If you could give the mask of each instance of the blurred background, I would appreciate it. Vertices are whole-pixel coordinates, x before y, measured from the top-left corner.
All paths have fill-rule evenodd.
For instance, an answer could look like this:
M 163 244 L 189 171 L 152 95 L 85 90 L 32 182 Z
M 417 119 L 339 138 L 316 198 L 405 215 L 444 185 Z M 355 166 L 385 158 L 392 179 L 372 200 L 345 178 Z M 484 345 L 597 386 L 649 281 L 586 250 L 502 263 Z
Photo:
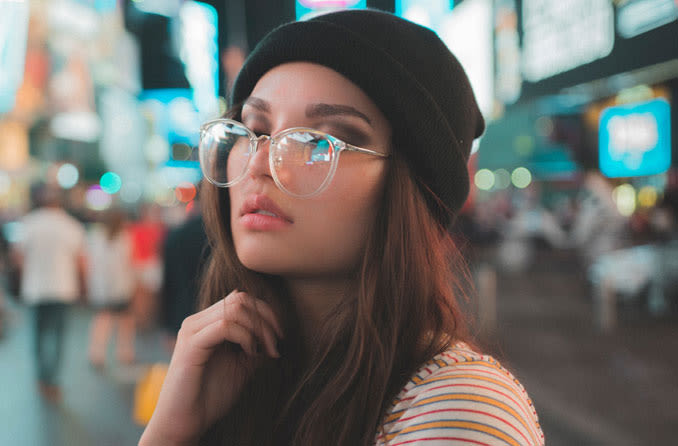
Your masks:
M 678 223 L 677 120 L 673 105 L 678 98 L 678 0 L 259 0 L 0 0 L 0 445 L 131 445 L 137 442 L 149 413 L 145 392 L 152 392 L 156 374 L 168 360 L 180 321 L 195 308 L 195 277 L 207 253 L 197 187 L 201 179 L 196 150 L 199 124 L 224 112 L 229 88 L 247 54 L 264 34 L 279 24 L 337 8 L 376 8 L 393 12 L 435 30 L 465 66 L 488 126 L 471 156 L 472 193 L 453 231 L 469 262 L 476 289 L 468 310 L 477 316 L 477 338 L 521 380 L 534 400 L 549 445 L 636 445 L 673 443 L 678 422 Z M 30 263 L 71 264 L 77 289 L 58 309 L 37 311 L 35 303 L 21 297 L 21 287 L 47 286 L 52 271 L 26 267 Z M 68 257 L 52 257 L 51 241 L 37 238 L 35 227 L 51 227 L 56 211 L 68 214 L 68 229 L 53 238 L 72 241 Z M 111 274 L 110 264 L 130 266 Z

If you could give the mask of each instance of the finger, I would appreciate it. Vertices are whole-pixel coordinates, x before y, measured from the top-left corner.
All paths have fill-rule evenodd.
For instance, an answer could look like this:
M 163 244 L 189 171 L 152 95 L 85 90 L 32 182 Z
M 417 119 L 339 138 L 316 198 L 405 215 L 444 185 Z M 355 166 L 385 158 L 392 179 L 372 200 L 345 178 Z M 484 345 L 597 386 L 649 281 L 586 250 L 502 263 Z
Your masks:
M 225 300 L 226 307 L 240 304 L 249 308 L 255 312 L 259 316 L 266 320 L 275 331 L 280 338 L 285 337 L 277 317 L 270 305 L 262 300 L 252 297 L 244 292 L 239 292 L 234 294 L 229 295 Z
M 256 355 L 256 340 L 251 330 L 236 323 L 220 320 L 208 325 L 194 335 L 192 344 L 196 348 L 212 351 L 216 347 L 226 341 L 240 345 L 244 352 L 250 355 Z
M 266 351 L 270 356 L 279 357 L 280 355 L 277 349 L 277 341 L 275 335 L 273 326 L 269 322 L 270 317 L 274 317 L 273 313 L 265 302 L 259 300 L 255 303 L 255 299 L 242 292 L 233 292 L 225 299 L 214 304 L 209 308 L 194 321 L 192 327 L 193 333 L 197 332 L 214 323 L 221 321 L 228 323 L 235 323 L 251 331 L 256 338 L 257 342 L 265 347 Z M 262 316 L 261 309 L 267 309 L 268 318 Z M 223 305 L 223 310 L 218 306 Z
M 275 331 L 280 338 L 284 337 L 283 332 L 276 316 L 269 304 L 262 300 L 251 297 L 246 293 L 235 290 L 227 296 L 201 312 L 194 322 L 194 331 L 196 331 L 220 318 L 223 315 L 247 309 L 251 310 L 256 316 L 264 319 Z M 223 305 L 223 313 L 220 313 L 220 305 Z
M 225 297 L 217 301 L 208 307 L 186 318 L 182 324 L 182 328 L 186 327 L 187 331 L 194 333 L 201 330 L 206 326 L 221 318 L 223 318 L 225 305 L 226 300 L 241 292 L 234 290 Z
M 269 355 L 276 357 L 280 356 L 276 346 L 277 342 L 275 334 L 270 324 L 251 309 L 247 307 L 241 307 L 236 310 L 226 315 L 225 320 L 234 322 L 250 330 L 256 338 L 259 344 L 263 345 Z

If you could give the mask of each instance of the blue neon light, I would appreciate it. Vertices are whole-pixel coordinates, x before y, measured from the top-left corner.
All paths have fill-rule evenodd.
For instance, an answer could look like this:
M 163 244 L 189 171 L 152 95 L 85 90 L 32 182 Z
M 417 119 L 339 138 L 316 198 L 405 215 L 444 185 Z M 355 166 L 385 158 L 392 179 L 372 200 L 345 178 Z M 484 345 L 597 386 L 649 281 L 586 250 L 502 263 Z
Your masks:
M 399 16 L 429 28 L 439 34 L 444 28 L 445 22 L 455 5 L 455 0 L 395 0 L 395 14 Z
M 335 10 L 344 9 L 366 9 L 366 0 L 296 0 L 296 5 L 295 7 L 297 20 L 306 20 L 318 14 L 327 13 Z
M 647 102 L 611 107 L 602 111 L 599 123 L 599 162 L 601 172 L 608 177 L 624 177 L 652 175 L 664 172 L 670 167 L 671 160 L 670 113 L 670 105 L 665 99 L 655 99 Z

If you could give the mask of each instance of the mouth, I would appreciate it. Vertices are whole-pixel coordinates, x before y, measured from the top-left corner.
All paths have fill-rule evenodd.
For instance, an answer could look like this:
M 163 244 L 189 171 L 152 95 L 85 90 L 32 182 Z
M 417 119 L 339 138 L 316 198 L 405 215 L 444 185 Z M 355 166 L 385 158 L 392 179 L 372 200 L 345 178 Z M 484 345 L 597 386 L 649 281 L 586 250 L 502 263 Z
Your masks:
M 248 214 L 259 215 L 271 218 L 282 220 L 288 223 L 293 223 L 293 220 L 287 215 L 280 208 L 274 201 L 265 195 L 252 195 L 245 200 L 241 209 L 241 217 L 248 215 Z
M 266 215 L 268 216 L 280 218 L 279 216 L 271 212 L 263 210 L 257 210 L 251 213 L 255 214 Z

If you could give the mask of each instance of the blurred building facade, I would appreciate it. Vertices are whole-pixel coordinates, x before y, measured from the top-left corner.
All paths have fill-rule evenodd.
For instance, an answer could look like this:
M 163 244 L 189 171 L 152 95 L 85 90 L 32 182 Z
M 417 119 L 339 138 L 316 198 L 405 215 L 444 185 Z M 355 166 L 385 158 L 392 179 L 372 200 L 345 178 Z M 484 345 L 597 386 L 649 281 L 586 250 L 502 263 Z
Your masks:
M 522 200 L 522 190 L 538 182 L 540 203 L 567 213 L 567 203 L 575 200 L 589 172 L 599 172 L 608 182 L 614 206 L 623 217 L 649 212 L 675 184 L 676 114 L 672 112 L 678 86 L 678 7 L 673 0 L 585 0 L 549 1 L 525 0 L 284 0 L 211 0 L 202 2 L 178 0 L 36 0 L 29 1 L 0 1 L 3 12 L 1 38 L 11 44 L 3 46 L 0 106 L 0 205 L 4 220 L 11 220 L 27 210 L 29 185 L 37 180 L 60 185 L 82 215 L 105 208 L 117 201 L 131 207 L 148 200 L 166 207 L 186 207 L 201 177 L 196 152 L 199 124 L 224 112 L 230 85 L 247 53 L 267 31 L 282 23 L 338 8 L 377 8 L 390 11 L 434 29 L 460 59 L 470 77 L 480 105 L 489 125 L 471 160 L 474 185 L 467 209 L 492 200 Z

